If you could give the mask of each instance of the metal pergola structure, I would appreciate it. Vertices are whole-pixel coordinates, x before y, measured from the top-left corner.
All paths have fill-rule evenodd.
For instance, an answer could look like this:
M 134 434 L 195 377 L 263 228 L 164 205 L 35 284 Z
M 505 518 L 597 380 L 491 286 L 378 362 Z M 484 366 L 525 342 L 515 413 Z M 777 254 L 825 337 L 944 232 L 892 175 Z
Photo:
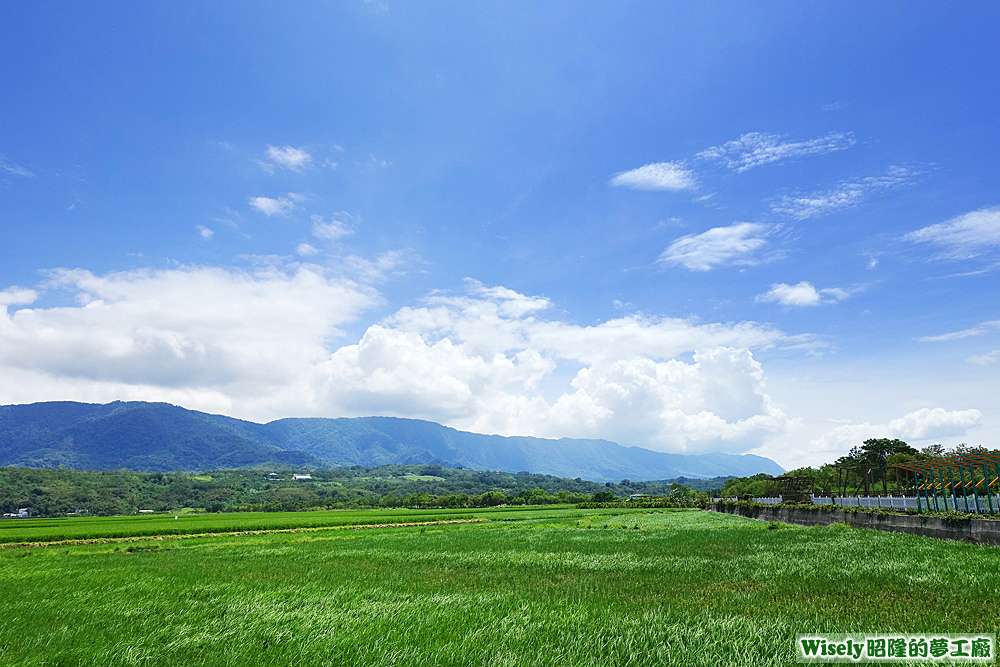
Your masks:
M 813 477 L 799 477 L 783 475 L 765 481 L 765 488 L 764 495 L 773 497 L 778 495 L 788 499 L 793 499 L 800 502 L 804 502 L 809 495 L 814 491 L 815 481 Z
M 846 496 L 849 488 L 857 488 L 859 495 L 862 490 L 866 496 L 875 490 L 877 481 L 881 481 L 883 493 L 888 493 L 886 474 L 886 467 L 867 464 L 835 464 L 834 466 L 837 471 L 837 495 Z M 857 484 L 852 486 L 850 483 L 852 474 L 856 477 Z
M 979 485 L 985 486 L 985 508 L 992 514 L 996 513 L 990 487 L 1000 481 L 1000 451 L 981 451 L 945 457 L 937 457 L 921 461 L 910 461 L 893 466 L 912 473 L 916 490 L 918 512 L 923 511 L 921 503 L 921 492 L 927 510 L 941 511 L 950 509 L 960 511 L 958 491 L 961 490 L 961 500 L 966 512 L 982 513 L 983 509 L 978 490 Z M 982 477 L 977 479 L 976 474 L 977 468 L 982 469 Z M 991 470 L 995 470 L 996 476 L 990 482 Z M 965 480 L 966 473 L 970 476 L 970 481 Z M 971 500 L 968 492 L 971 488 Z

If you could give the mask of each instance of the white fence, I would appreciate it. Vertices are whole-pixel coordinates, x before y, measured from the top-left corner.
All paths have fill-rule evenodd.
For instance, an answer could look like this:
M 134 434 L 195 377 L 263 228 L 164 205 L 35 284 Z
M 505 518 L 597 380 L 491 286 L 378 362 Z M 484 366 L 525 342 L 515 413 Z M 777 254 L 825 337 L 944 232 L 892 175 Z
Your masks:
M 833 498 L 832 502 L 839 506 L 846 506 L 865 507 L 869 508 L 880 507 L 895 509 L 918 509 L 917 498 L 886 496 L 858 496 L 856 497 L 841 497 Z M 831 498 L 824 498 L 827 504 L 831 503 Z M 814 504 L 819 504 L 816 498 L 813 499 Z
M 811 500 L 814 505 L 833 504 L 844 507 L 861 507 L 872 508 L 881 507 L 895 509 L 918 509 L 918 500 L 914 497 L 878 496 L 832 497 L 811 495 Z M 1000 512 L 1000 498 L 979 497 L 977 506 L 977 499 L 970 495 L 967 500 L 961 496 L 954 498 L 943 498 L 938 495 L 936 506 L 934 497 L 926 498 L 921 494 L 919 508 L 925 511 L 931 509 L 979 513 L 989 513 L 992 507 L 993 512 Z M 782 495 L 775 497 L 754 497 L 752 501 L 767 505 L 776 505 L 782 503 Z M 716 497 L 714 503 L 725 499 Z

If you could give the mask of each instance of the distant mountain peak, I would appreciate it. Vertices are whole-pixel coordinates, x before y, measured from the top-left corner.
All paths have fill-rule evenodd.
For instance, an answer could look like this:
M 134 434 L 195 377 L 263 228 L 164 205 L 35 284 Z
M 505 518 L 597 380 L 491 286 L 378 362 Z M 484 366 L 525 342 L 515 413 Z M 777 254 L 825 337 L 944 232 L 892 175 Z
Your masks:
M 198 470 L 255 465 L 272 462 L 314 466 L 373 465 L 408 463 L 432 463 L 480 470 L 523 471 L 596 481 L 651 480 L 681 477 L 703 478 L 785 472 L 774 461 L 760 456 L 713 453 L 695 455 L 669 454 L 599 439 L 550 439 L 470 433 L 425 420 L 383 416 L 352 418 L 285 418 L 263 424 L 195 411 L 165 403 L 116 401 L 106 404 L 55 402 L 0 406 L 0 465 L 94 469 L 122 467 L 143 470 Z

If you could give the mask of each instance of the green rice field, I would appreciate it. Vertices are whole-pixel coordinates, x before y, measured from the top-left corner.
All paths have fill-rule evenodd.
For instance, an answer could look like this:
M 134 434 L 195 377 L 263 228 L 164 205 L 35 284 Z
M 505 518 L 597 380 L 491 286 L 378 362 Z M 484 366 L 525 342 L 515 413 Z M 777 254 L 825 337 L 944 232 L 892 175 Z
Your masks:
M 7 521 L 0 528 L 5 547 L 0 550 L 0 665 L 629 665 L 793 665 L 795 634 L 860 632 L 996 633 L 1000 624 L 1000 549 L 840 526 L 801 528 L 694 510 L 592 510 L 526 507 L 510 510 L 325 512 L 194 516 L 185 536 L 159 532 L 185 520 L 161 517 Z M 487 521 L 349 530 L 351 526 L 472 520 Z M 52 541 L 89 538 L 102 542 L 69 546 Z M 231 535 L 227 532 L 289 529 L 302 531 Z M 17 546 L 14 542 L 45 542 L 47 546 Z
M 150 536 L 183 535 L 244 531 L 259 531 L 330 528 L 368 525 L 459 520 L 474 520 L 487 512 L 495 521 L 507 514 L 516 514 L 533 508 L 527 506 L 497 509 L 425 510 L 315 511 L 307 512 L 259 512 L 212 514 L 182 514 L 105 517 L 72 517 L 44 519 L 12 520 L 0 522 L 0 544 L 27 542 L 43 542 Z

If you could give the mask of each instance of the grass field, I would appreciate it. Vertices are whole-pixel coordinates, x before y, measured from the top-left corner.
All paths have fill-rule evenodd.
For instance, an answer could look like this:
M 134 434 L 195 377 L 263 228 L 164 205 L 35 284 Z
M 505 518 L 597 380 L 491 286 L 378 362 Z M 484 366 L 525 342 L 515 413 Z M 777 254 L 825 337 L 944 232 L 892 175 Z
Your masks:
M 777 527 L 735 516 L 695 511 L 648 510 L 642 511 L 527 508 L 515 511 L 321 513 L 340 516 L 341 524 L 415 522 L 417 514 L 437 521 L 468 514 L 490 522 L 426 526 L 211 537 L 166 538 L 76 546 L 18 547 L 0 550 L 0 600 L 6 616 L 0 627 L 0 665 L 776 665 L 793 664 L 793 637 L 806 632 L 997 632 L 1000 616 L 1000 549 L 843 527 Z M 231 530 L 231 515 L 197 516 L 213 533 Z M 140 531 L 148 519 L 130 519 Z
M 421 510 L 330 511 L 204 514 L 183 514 L 107 517 L 72 517 L 45 519 L 10 520 L 0 522 L 0 544 L 129 537 L 138 536 L 185 535 L 208 533 L 330 527 L 475 519 L 488 512 L 495 520 L 507 514 L 515 515 L 532 507 L 514 507 L 501 509 Z

